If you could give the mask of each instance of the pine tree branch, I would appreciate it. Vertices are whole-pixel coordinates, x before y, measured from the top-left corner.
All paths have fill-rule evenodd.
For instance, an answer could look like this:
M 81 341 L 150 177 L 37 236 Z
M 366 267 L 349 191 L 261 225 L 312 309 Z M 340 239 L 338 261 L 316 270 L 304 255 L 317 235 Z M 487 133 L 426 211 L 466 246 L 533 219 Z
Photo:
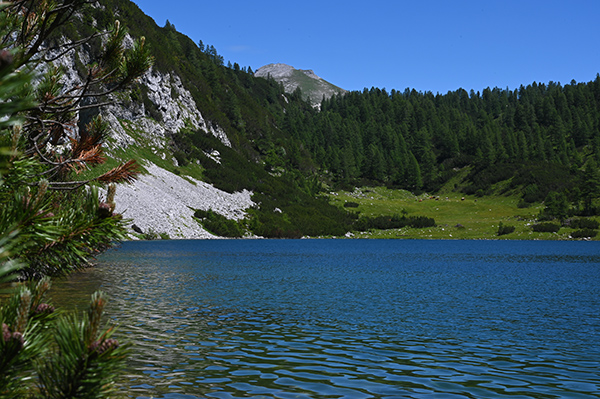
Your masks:
M 76 48 L 88 43 L 94 39 L 98 37 L 106 36 L 109 32 L 97 32 L 87 37 L 76 41 L 69 42 L 63 45 L 66 49 L 54 56 L 50 58 L 46 58 L 46 54 L 41 58 L 43 61 L 48 63 L 53 62 L 61 58 L 71 51 L 75 50 Z
M 135 159 L 131 160 L 118 166 L 98 177 L 95 180 L 108 183 L 116 183 L 123 182 L 132 183 L 136 179 L 139 174 L 139 168 Z

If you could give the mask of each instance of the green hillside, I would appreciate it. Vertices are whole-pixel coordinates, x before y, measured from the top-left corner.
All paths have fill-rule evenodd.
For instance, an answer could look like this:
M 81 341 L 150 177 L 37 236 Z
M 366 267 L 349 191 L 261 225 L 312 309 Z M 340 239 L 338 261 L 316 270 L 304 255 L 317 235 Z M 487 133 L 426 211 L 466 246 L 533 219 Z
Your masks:
M 155 69 L 177 74 L 190 92 L 206 119 L 224 129 L 232 143 L 232 148 L 225 147 L 204 131 L 181 131 L 171 138 L 171 148 L 180 165 L 177 173 L 192 174 L 228 191 L 251 189 L 260 203 L 247 227 L 258 234 L 270 237 L 294 237 L 306 235 L 339 235 L 355 229 L 358 215 L 334 204 L 321 194 L 323 190 L 349 190 L 363 186 L 378 186 L 436 195 L 443 189 L 461 197 L 509 196 L 515 199 L 515 209 L 538 208 L 542 202 L 559 203 L 558 207 L 550 206 L 540 218 L 561 222 L 569 218 L 594 216 L 599 213 L 597 201 L 600 191 L 600 179 L 597 168 L 600 157 L 600 76 L 587 83 L 534 83 L 515 89 L 488 88 L 480 92 L 460 90 L 443 94 L 410 90 L 389 92 L 375 88 L 338 95 L 322 103 L 320 112 L 304 100 L 300 90 L 288 95 L 275 80 L 254 77 L 251 68 L 225 62 L 213 46 L 194 42 L 169 23 L 160 28 L 134 4 L 126 0 L 101 0 L 102 8 L 89 6 L 89 15 L 105 27 L 114 19 L 120 19 L 134 37 L 145 36 L 155 58 Z M 133 90 L 131 101 L 144 101 L 149 118 L 154 115 L 151 102 L 147 101 L 145 86 Z M 221 153 L 223 162 L 219 165 L 204 154 L 216 149 Z

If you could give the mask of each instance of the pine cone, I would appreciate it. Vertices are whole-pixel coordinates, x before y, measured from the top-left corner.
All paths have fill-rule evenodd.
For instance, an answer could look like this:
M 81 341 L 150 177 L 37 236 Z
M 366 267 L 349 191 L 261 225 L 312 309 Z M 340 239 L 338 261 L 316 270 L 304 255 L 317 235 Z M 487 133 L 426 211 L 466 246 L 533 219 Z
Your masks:
M 53 306 L 46 303 L 42 303 L 38 305 L 35 311 L 35 314 L 48 314 L 53 313 L 55 309 Z
M 22 333 L 17 331 L 12 333 L 11 332 L 8 326 L 4 323 L 2 323 L 2 338 L 5 343 L 8 343 L 9 341 L 13 341 L 17 342 L 17 350 L 19 350 L 23 348 L 24 344 L 24 338 Z
M 107 351 L 108 350 L 117 348 L 119 345 L 118 341 L 115 339 L 107 339 L 102 342 L 98 341 L 93 342 L 89 348 L 91 352 L 95 351 L 99 354 L 101 354 Z
M 105 202 L 101 202 L 99 205 L 98 211 L 99 213 L 99 217 L 103 219 L 112 216 L 111 205 Z
M 5 323 L 2 323 L 2 337 L 4 342 L 8 342 L 11 339 L 12 335 L 9 328 L 8 327 Z

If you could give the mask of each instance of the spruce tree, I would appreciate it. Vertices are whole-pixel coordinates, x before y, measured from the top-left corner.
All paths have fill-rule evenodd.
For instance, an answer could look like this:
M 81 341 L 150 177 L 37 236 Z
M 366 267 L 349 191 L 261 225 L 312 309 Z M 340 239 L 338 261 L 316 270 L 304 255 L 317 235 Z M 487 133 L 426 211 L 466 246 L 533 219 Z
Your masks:
M 584 214 L 590 216 L 595 214 L 596 210 L 594 206 L 594 201 L 600 194 L 600 174 L 595 157 L 591 156 L 586 163 L 584 173 L 584 183 L 582 187 L 582 193 L 584 208 L 583 210 Z

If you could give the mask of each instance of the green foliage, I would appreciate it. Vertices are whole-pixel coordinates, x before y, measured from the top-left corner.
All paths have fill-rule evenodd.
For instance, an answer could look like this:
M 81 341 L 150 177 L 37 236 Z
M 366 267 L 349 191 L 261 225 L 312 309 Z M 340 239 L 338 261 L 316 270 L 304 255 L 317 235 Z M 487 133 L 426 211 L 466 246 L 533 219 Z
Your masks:
M 301 93 L 285 94 L 281 86 L 272 79 L 254 78 L 249 68 L 225 62 L 213 46 L 195 42 L 178 32 L 171 23 L 160 28 L 132 2 L 120 0 L 103 0 L 104 9 L 89 7 L 87 17 L 96 21 L 99 27 L 108 27 L 116 13 L 134 37 L 146 36 L 158 71 L 179 75 L 209 123 L 226 131 L 233 148 L 223 150 L 195 134 L 174 136 L 174 150 L 179 165 L 186 165 L 191 161 L 201 161 L 206 179 L 228 191 L 251 189 L 259 196 L 272 197 L 278 190 L 272 179 L 263 177 L 265 172 L 290 180 L 304 192 L 315 193 L 304 189 L 316 175 L 334 188 L 373 183 L 419 192 L 438 190 L 462 168 L 471 166 L 471 174 L 458 189 L 480 197 L 494 193 L 499 182 L 506 181 L 501 190 L 523 193 L 523 206 L 543 201 L 551 191 L 564 192 L 569 202 L 584 204 L 579 213 L 591 215 L 597 212 L 598 180 L 592 173 L 594 167 L 582 168 L 593 158 L 599 159 L 600 76 L 588 83 L 535 83 L 515 89 L 486 88 L 481 92 L 459 90 L 442 95 L 408 89 L 403 92 L 373 88 L 335 96 L 323 102 L 319 113 L 301 98 Z M 303 196 L 295 192 L 281 197 L 281 202 L 268 209 L 256 211 L 263 222 L 276 223 L 273 231 L 299 234 L 298 221 L 288 220 L 294 212 L 270 214 L 275 207 L 282 209 Z M 144 102 L 147 115 L 159 120 L 161 114 L 142 87 L 136 93 L 134 100 Z M 221 164 L 205 156 L 215 148 L 221 153 Z M 593 182 L 576 198 L 573 189 L 586 181 Z M 339 215 L 337 228 L 341 229 L 343 216 Z
M 199 210 L 195 210 L 194 215 L 206 230 L 218 236 L 236 238 L 241 238 L 244 234 L 244 230 L 237 221 L 228 219 L 224 216 L 217 213 L 211 210 L 206 211 L 197 209 Z
M 471 184 L 464 189 L 463 192 L 470 195 L 474 194 L 479 197 L 481 197 L 489 193 L 493 184 L 510 178 L 514 175 L 515 169 L 519 169 L 515 165 L 507 164 L 496 164 L 494 165 L 489 165 L 482 167 L 475 168 L 468 177 L 471 182 Z
M 123 345 L 111 337 L 115 330 L 111 328 L 105 329 L 101 327 L 102 314 L 106 301 L 102 293 L 97 293 L 93 296 L 87 312 L 81 317 L 56 311 L 47 298 L 51 280 L 44 278 L 37 282 L 23 283 L 17 287 L 10 298 L 0 304 L 0 324 L 2 331 L 0 338 L 0 396 L 4 398 L 40 397 L 45 398 L 63 398 L 70 397 L 101 398 L 112 397 L 115 393 L 115 378 L 123 368 L 128 345 Z M 5 264 L 0 268 L 0 279 L 5 278 L 8 270 Z M 0 251 L 0 258 L 6 258 L 6 248 Z
M 122 218 L 114 213 L 114 185 L 109 184 L 105 202 L 100 202 L 98 188 L 88 184 L 93 181 L 103 183 L 132 180 L 136 174 L 133 162 L 128 162 L 91 179 L 77 181 L 74 176 L 82 170 L 104 162 L 101 146 L 107 132 L 107 125 L 98 118 L 94 119 L 74 137 L 65 127 L 76 125 L 76 113 L 84 109 L 83 100 L 97 99 L 128 84 L 150 65 L 141 38 L 131 51 L 125 51 L 122 42 L 124 34 L 116 24 L 98 62 L 90 67 L 84 87 L 64 87 L 60 68 L 46 62 L 45 45 L 58 54 L 65 54 L 99 36 L 90 31 L 90 36 L 74 42 L 62 42 L 60 35 L 70 31 L 69 17 L 82 11 L 84 0 L 42 2 L 18 1 L 0 4 L 0 35 L 3 45 L 13 50 L 0 52 L 0 202 L 0 284 L 19 277 L 40 279 L 20 284 L 7 299 L 3 296 L 0 305 L 0 396 L 10 398 L 36 397 L 51 398 L 96 398 L 115 397 L 114 382 L 124 364 L 127 347 L 111 337 L 115 330 L 101 328 L 101 318 L 106 301 L 100 292 L 93 296 L 87 313 L 80 317 L 58 313 L 46 298 L 51 283 L 47 275 L 64 275 L 86 264 L 89 257 L 122 238 L 125 232 Z M 30 72 L 37 68 L 47 70 L 40 80 L 33 82 Z M 67 141 L 72 145 L 60 149 L 58 145 Z
M 574 238 L 592 238 L 597 236 L 598 232 L 598 231 L 594 229 L 584 228 L 585 229 L 580 229 L 575 231 L 571 233 L 571 237 Z
M 408 89 L 403 92 L 373 88 L 335 96 L 323 102 L 319 113 L 301 98 L 301 93 L 285 94 L 281 86 L 272 79 L 254 78 L 249 68 L 226 62 L 212 45 L 198 44 L 178 32 L 170 22 L 160 28 L 132 2 L 121 0 L 102 0 L 103 8 L 89 6 L 84 19 L 94 20 L 100 28 L 109 27 L 116 14 L 134 37 L 146 36 L 158 71 L 178 75 L 211 125 L 225 130 L 233 145 L 230 154 L 220 150 L 223 165 L 234 151 L 236 161 L 242 160 L 243 169 L 222 166 L 197 152 L 205 149 L 197 143 L 188 143 L 181 137 L 174 137 L 175 156 L 180 166 L 197 159 L 206 170 L 206 177 L 229 191 L 259 186 L 260 175 L 255 166 L 273 174 L 289 174 L 297 170 L 308 183 L 316 174 L 334 188 L 372 183 L 419 192 L 437 190 L 465 166 L 472 166 L 468 180 L 458 188 L 468 194 L 483 196 L 494 193 L 499 181 L 508 181 L 503 190 L 519 190 L 523 195 L 523 206 L 543 201 L 551 191 L 564 192 L 570 202 L 583 202 L 582 214 L 594 214 L 598 208 L 595 203 L 600 185 L 593 183 L 576 198 L 572 189 L 587 181 L 600 182 L 592 173 L 593 168 L 581 168 L 593 158 L 599 159 L 600 75 L 588 83 L 534 83 L 514 89 L 487 88 L 479 92 L 458 90 L 441 95 Z M 144 102 L 147 115 L 159 120 L 161 114 L 142 87 L 136 92 L 134 101 Z M 287 224 L 276 215 L 269 215 L 279 221 L 282 228 Z
M 123 238 L 126 232 L 121 216 L 113 213 L 115 205 L 111 198 L 101 203 L 98 189 L 87 185 L 91 182 L 106 183 L 132 180 L 136 174 L 134 162 L 128 162 L 104 173 L 85 180 L 77 180 L 77 173 L 104 162 L 102 144 L 108 133 L 108 125 L 99 118 L 93 118 L 87 126 L 82 126 L 77 137 L 72 137 L 65 126 L 77 124 L 76 112 L 83 110 L 82 102 L 97 99 L 126 86 L 150 66 L 151 60 L 141 38 L 129 51 L 122 44 L 126 32 L 116 23 L 108 34 L 109 38 L 98 55 L 100 61 L 87 67 L 95 72 L 89 75 L 85 88 L 64 86 L 61 68 L 43 61 L 41 43 L 46 40 L 52 43 L 51 37 L 66 25 L 69 17 L 84 6 L 84 1 L 37 2 L 17 1 L 0 9 L 0 20 L 11 22 L 0 26 L 0 38 L 14 46 L 11 53 L 2 50 L 0 73 L 0 113 L 7 115 L 0 126 L 0 155 L 3 172 L 0 190 L 0 238 L 11 236 L 13 256 L 25 265 L 20 274 L 25 278 L 39 278 L 46 275 L 63 275 L 86 265 L 89 257 Z M 78 43 L 59 42 L 51 49 L 60 53 L 75 49 L 83 43 L 99 38 L 92 33 L 90 37 L 81 39 Z M 35 68 L 44 68 L 46 73 L 34 84 L 29 71 Z M 36 19 L 36 23 L 25 28 L 33 20 L 23 21 L 24 14 Z M 69 147 L 58 146 L 67 141 L 71 142 Z
M 90 12 L 98 22 L 111 20 L 105 14 L 118 15 L 133 37 L 145 36 L 155 61 L 155 69 L 163 73 L 173 73 L 180 78 L 185 88 L 189 90 L 204 117 L 214 127 L 222 128 L 227 134 L 235 150 L 245 158 L 254 160 L 265 157 L 272 148 L 283 148 L 286 152 L 277 154 L 275 162 L 303 170 L 314 167 L 309 152 L 299 147 L 300 143 L 291 137 L 292 133 L 279 128 L 285 124 L 284 119 L 287 111 L 291 115 L 304 118 L 316 113 L 309 103 L 300 98 L 284 97 L 284 90 L 276 81 L 254 77 L 250 68 L 225 68 L 223 57 L 218 54 L 214 46 L 194 43 L 190 38 L 176 31 L 175 27 L 170 23 L 161 28 L 132 2 L 124 0 L 102 0 L 104 9 L 90 7 Z M 160 114 L 153 103 L 148 98 L 146 90 L 142 87 L 138 96 L 144 103 L 147 115 L 160 121 Z
M 594 201 L 600 194 L 600 173 L 595 159 L 591 157 L 585 166 L 583 177 L 582 194 L 584 206 L 583 215 L 590 216 L 598 213 L 598 208 L 594 206 Z
M 417 189 L 435 190 L 452 176 L 445 171 L 469 165 L 475 166 L 464 189 L 467 194 L 488 195 L 496 182 L 516 177 L 509 188 L 537 186 L 537 190 L 530 190 L 525 197 L 527 203 L 542 201 L 550 191 L 562 191 L 578 184 L 582 159 L 589 158 L 598 133 L 594 128 L 600 119 L 600 104 L 597 99 L 600 76 L 586 84 L 573 82 L 564 86 L 551 82 L 547 85 L 535 83 L 517 90 L 485 89 L 482 94 L 460 90 L 443 95 L 410 91 L 389 93 L 376 88 L 334 97 L 322 103 L 322 111 L 307 123 L 294 128 L 320 166 L 330 172 L 334 179 L 359 183 L 363 179 L 413 190 Z
M 497 235 L 500 236 L 512 233 L 515 231 L 515 226 L 507 225 L 505 225 L 501 222 L 500 221 L 498 228 Z
M 352 224 L 358 217 L 329 204 L 324 198 L 316 198 L 301 192 L 295 198 L 285 197 L 282 202 L 279 198 L 261 194 L 254 197 L 260 201 L 260 209 L 250 209 L 251 218 L 249 225 L 252 232 L 259 236 L 271 238 L 300 238 L 306 236 L 320 236 L 329 235 L 340 236 L 352 229 Z
M 346 201 L 343 206 L 347 208 L 358 208 L 359 206 L 359 204 L 355 202 L 351 201 Z
M 144 232 L 140 233 L 137 235 L 140 239 L 145 240 L 156 240 L 160 239 L 162 240 L 166 240 L 170 239 L 170 237 L 167 233 L 161 232 L 157 232 L 153 229 L 151 228 Z
M 440 170 L 472 164 L 477 165 L 469 192 L 486 191 L 495 180 L 510 178 L 521 165 L 545 163 L 558 165 L 567 170 L 577 165 L 576 149 L 582 150 L 593 142 L 589 139 L 597 134 L 592 127 L 599 120 L 599 105 L 595 100 L 600 78 L 587 84 L 572 83 L 564 86 L 551 82 L 547 85 L 535 84 L 515 90 L 485 89 L 482 94 L 460 90 L 441 95 L 406 90 L 403 94 L 394 90 L 390 93 L 376 88 L 334 97 L 322 104 L 322 111 L 313 123 L 318 128 L 314 135 L 319 140 L 310 142 L 315 155 L 319 152 L 334 154 L 337 150 L 352 144 L 353 160 L 365 177 L 374 178 L 371 165 L 374 154 L 380 154 L 388 166 L 386 173 L 379 181 L 384 183 L 392 179 L 403 184 L 418 177 L 416 168 L 407 171 L 405 166 L 411 162 L 411 153 L 417 161 L 426 189 L 434 189 L 443 175 Z M 335 157 L 323 157 L 324 165 L 336 174 Z M 577 133 L 566 128 L 578 125 Z M 558 113 L 552 107 L 561 107 Z
M 101 329 L 102 312 L 106 302 L 102 294 L 98 293 L 93 296 L 88 312 L 81 318 L 55 310 L 47 296 L 51 286 L 49 278 L 19 284 L 8 297 L 5 290 L 0 302 L 0 397 L 7 398 L 39 397 L 48 398 L 81 397 L 97 398 L 113 396 L 115 378 L 123 366 L 127 345 L 121 345 L 111 337 L 114 329 Z M 0 283 L 11 280 L 21 265 L 13 260 L 11 255 L 18 247 L 13 236 L 0 239 Z
M 587 229 L 596 230 L 600 228 L 600 224 L 597 220 L 586 218 L 575 218 L 573 219 L 569 219 L 565 221 L 565 225 L 574 229 Z
M 573 189 L 578 183 L 578 179 L 572 170 L 562 165 L 554 163 L 545 163 L 535 164 L 530 163 L 522 165 L 515 166 L 515 171 L 513 179 L 511 181 L 510 188 L 518 189 L 520 187 L 524 187 L 523 196 L 523 200 L 528 203 L 540 202 L 544 201 L 551 191 L 562 192 Z
M 100 292 L 93 295 L 87 312 L 81 318 L 74 314 L 69 314 L 57 319 L 52 335 L 55 345 L 45 360 L 36 364 L 40 381 L 40 390 L 43 396 L 52 398 L 75 397 L 99 398 L 113 395 L 116 391 L 114 386 L 115 378 L 122 369 L 127 351 L 127 345 L 120 344 L 116 339 L 112 338 L 115 330 L 111 328 L 105 330 L 101 330 L 101 320 L 106 301 Z
M 561 227 L 559 224 L 548 222 L 544 222 L 546 223 L 540 223 L 532 225 L 531 227 L 534 232 L 546 232 L 555 233 L 559 231 Z
M 383 230 L 390 229 L 396 229 L 406 227 L 418 228 L 435 227 L 435 219 L 423 216 L 408 216 L 404 215 L 400 215 L 369 217 L 362 217 L 354 224 L 353 229 L 357 231 L 366 231 L 372 229 L 379 229 Z
M 543 194 L 540 190 L 537 184 L 533 183 L 526 186 L 524 192 L 522 200 L 525 203 L 523 207 L 526 207 L 529 203 L 540 202 L 544 199 Z
M 171 239 L 168 233 L 162 232 L 164 233 L 159 233 L 159 235 L 162 241 L 163 240 L 167 240 Z
M 250 210 L 251 216 L 248 227 L 255 235 L 273 238 L 296 238 L 308 235 L 312 236 L 327 235 L 342 235 L 346 233 L 352 216 L 323 199 L 315 198 L 319 188 L 316 181 L 310 181 L 297 171 L 291 172 L 284 171 L 281 175 L 270 174 L 265 165 L 251 161 L 237 151 L 222 144 L 218 139 L 202 131 L 181 132 L 173 137 L 174 146 L 180 150 L 187 162 L 199 161 L 204 168 L 204 175 L 206 180 L 224 191 L 234 192 L 246 189 L 254 192 L 253 200 L 260 204 L 259 208 Z M 220 155 L 220 164 L 209 156 L 216 150 Z M 217 226 L 210 227 L 202 223 L 209 231 L 216 233 Z
M 561 192 L 560 193 L 553 191 L 548 194 L 545 200 L 545 208 L 541 213 L 538 219 L 541 220 L 550 220 L 555 219 L 562 220 L 566 218 L 568 214 L 569 210 L 569 203 L 565 194 Z
M 28 278 L 38 278 L 45 275 L 63 275 L 80 268 L 87 266 L 87 258 L 117 241 L 125 238 L 125 230 L 120 215 L 113 215 L 111 211 L 105 212 L 100 202 L 97 189 L 67 193 L 47 191 L 44 181 L 40 186 L 31 190 L 27 187 L 5 184 L 0 187 L 0 197 L 5 206 L 0 209 L 0 230 L 6 234 L 12 231 L 20 232 L 13 241 L 14 252 L 25 266 L 21 272 L 22 276 Z M 13 173 L 17 173 L 27 163 L 14 162 L 6 180 L 10 183 Z

